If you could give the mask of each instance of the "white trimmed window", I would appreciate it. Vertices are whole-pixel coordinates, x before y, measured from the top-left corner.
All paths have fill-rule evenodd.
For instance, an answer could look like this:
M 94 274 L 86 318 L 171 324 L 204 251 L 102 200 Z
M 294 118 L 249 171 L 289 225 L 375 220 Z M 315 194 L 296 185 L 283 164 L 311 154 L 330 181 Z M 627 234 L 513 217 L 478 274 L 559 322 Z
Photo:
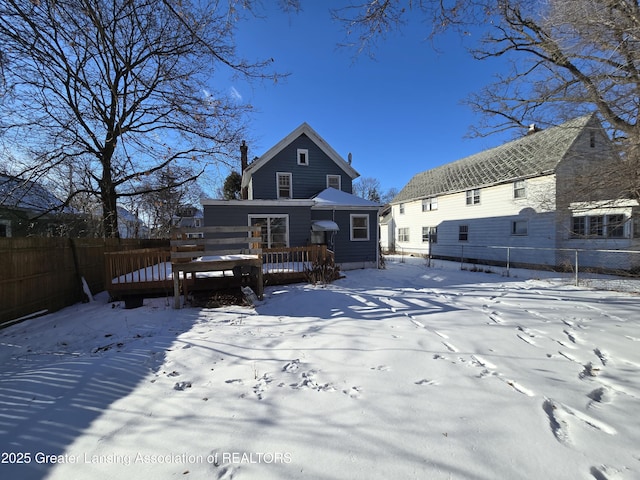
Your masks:
M 466 205 L 475 205 L 480 204 L 480 189 L 473 189 L 471 190 L 467 190 L 466 193 Z
M 526 198 L 526 190 L 525 181 L 523 180 L 519 180 L 514 182 L 513 187 L 513 198 L 515 199 Z
M 327 175 L 326 178 L 326 184 L 327 188 L 333 188 L 337 190 L 341 190 L 341 176 L 339 175 Z
M 289 246 L 289 217 L 287 214 L 273 215 L 249 215 L 249 226 L 259 226 L 261 229 L 261 248 L 276 248 Z
M 422 227 L 422 242 L 425 243 L 437 243 L 437 227 Z
M 369 241 L 369 215 L 355 214 L 350 214 L 350 223 L 351 241 Z
M 306 149 L 297 149 L 297 164 L 299 165 L 308 166 L 309 164 L 309 157 L 308 150 Z
M 404 203 L 400 203 L 399 206 L 399 212 L 400 214 L 404 214 L 405 212 L 405 205 Z
M 398 242 L 409 242 L 410 238 L 410 233 L 409 235 L 410 230 L 407 226 L 403 228 L 399 228 L 398 231 Z
M 292 174 L 287 172 L 278 172 L 276 176 L 277 176 L 277 198 L 292 198 Z
M 426 212 L 436 210 L 438 209 L 438 201 L 437 197 L 430 197 L 432 198 L 423 199 L 422 202 L 422 212 Z
M 578 216 L 572 217 L 571 224 L 571 230 L 570 234 L 571 238 L 583 238 L 587 237 L 596 238 L 627 238 L 630 234 L 630 227 L 625 227 L 629 223 L 627 217 L 623 214 L 612 214 L 610 215 Z

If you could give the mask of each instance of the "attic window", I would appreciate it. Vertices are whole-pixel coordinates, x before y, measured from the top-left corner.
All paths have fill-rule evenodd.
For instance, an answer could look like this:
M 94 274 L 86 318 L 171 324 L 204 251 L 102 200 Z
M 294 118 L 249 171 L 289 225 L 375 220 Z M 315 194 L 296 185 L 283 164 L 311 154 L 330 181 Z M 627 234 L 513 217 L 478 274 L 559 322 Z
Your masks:
M 297 152 L 297 161 L 298 165 L 308 166 L 309 162 L 308 157 L 308 150 L 306 149 L 298 149 Z
M 590 138 L 590 148 L 595 148 L 596 144 L 596 138 L 595 131 L 591 131 L 589 132 Z
M 327 188 L 333 188 L 337 190 L 341 190 L 341 176 L 339 175 L 328 175 L 326 176 L 327 182 Z

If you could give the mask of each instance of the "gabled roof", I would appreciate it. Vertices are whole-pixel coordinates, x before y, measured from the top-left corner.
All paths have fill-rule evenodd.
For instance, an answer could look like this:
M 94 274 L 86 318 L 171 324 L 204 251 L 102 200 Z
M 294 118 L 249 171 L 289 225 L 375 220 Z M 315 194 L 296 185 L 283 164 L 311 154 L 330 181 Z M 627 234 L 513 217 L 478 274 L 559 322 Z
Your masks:
M 594 114 L 589 114 L 572 120 L 558 126 L 552 127 L 459 160 L 415 175 L 390 203 L 397 203 L 486 186 L 553 173 L 560 162 L 565 156 L 577 138 L 591 122 L 590 128 L 602 128 Z
M 68 212 L 74 211 L 67 207 L 63 207 L 63 203 L 51 193 L 39 184 L 35 182 L 4 174 L 0 174 L 0 205 L 4 207 L 42 213 L 54 210 Z
M 305 134 L 332 160 L 353 179 L 357 178 L 361 175 L 331 147 L 322 137 L 305 122 L 304 122 L 260 157 L 249 164 L 242 177 L 242 187 L 248 186 L 250 180 L 250 176 L 258 170 L 301 135 Z

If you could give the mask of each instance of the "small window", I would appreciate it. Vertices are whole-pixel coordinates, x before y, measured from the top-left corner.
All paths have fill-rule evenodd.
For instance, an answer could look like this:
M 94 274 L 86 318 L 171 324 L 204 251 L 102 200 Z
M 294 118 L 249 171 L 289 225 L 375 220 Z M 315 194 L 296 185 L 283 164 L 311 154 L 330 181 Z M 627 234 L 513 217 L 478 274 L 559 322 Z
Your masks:
M 291 173 L 277 173 L 277 178 L 278 198 L 292 198 L 292 188 L 291 183 L 292 177 Z
M 614 215 L 607 215 L 607 236 L 613 238 L 624 238 L 624 232 L 625 216 L 621 214 Z
M 405 212 L 405 204 L 403 203 L 402 202 L 399 206 L 399 212 L 400 214 L 404 214 Z
M 202 225 L 202 219 L 198 218 L 197 218 L 195 219 L 194 220 L 194 227 L 201 227 Z
M 571 238 L 583 238 L 586 234 L 586 217 L 572 217 L 571 234 Z
M 398 231 L 398 241 L 401 242 L 409 242 L 410 237 L 409 236 L 409 230 L 408 226 L 403 228 L 399 228 Z
M 353 214 L 350 216 L 351 230 L 351 241 L 369 241 L 369 215 L 363 215 Z
M 309 162 L 308 155 L 308 150 L 306 149 L 298 149 L 297 152 L 297 161 L 298 165 L 308 166 Z
M 459 228 L 459 241 L 468 241 L 468 234 L 469 230 L 468 225 L 460 225 Z
M 326 181 L 327 188 L 333 188 L 337 190 L 341 190 L 341 176 L 339 175 L 328 175 L 326 176 L 327 182 Z
M 589 219 L 589 235 L 592 236 L 600 237 L 604 235 L 604 216 L 590 216 Z
M 6 220 L 0 220 L 0 237 L 11 237 L 11 226 L 10 221 Z
M 437 210 L 438 206 L 438 201 L 437 197 L 433 197 L 431 198 L 423 199 L 422 202 L 422 212 L 426 212 L 430 211 Z
M 422 227 L 422 242 L 425 243 L 437 243 L 437 227 Z
M 469 205 L 475 205 L 480 203 L 480 189 L 474 189 L 470 190 L 466 190 L 466 204 Z
M 595 131 L 591 131 L 589 132 L 590 148 L 595 148 L 596 144 L 596 136 Z
M 513 187 L 514 187 L 513 192 L 514 199 L 526 198 L 525 180 L 520 180 L 514 182 Z
M 528 235 L 528 222 L 525 220 L 517 220 L 512 222 L 512 226 L 511 233 L 513 235 L 525 236 Z

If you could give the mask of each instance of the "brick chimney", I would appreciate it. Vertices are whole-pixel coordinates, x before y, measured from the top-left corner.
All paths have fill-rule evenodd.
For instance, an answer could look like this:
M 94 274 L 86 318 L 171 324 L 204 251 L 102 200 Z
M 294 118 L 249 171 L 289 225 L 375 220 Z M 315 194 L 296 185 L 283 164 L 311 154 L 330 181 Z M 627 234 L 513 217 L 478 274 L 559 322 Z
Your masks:
M 248 147 L 244 139 L 240 147 L 241 157 L 241 175 L 242 177 L 248 166 Z M 248 199 L 248 188 L 244 186 L 241 190 L 241 199 L 245 200 Z
M 244 139 L 240 147 L 241 157 L 241 175 L 245 171 L 248 166 L 248 147 Z

